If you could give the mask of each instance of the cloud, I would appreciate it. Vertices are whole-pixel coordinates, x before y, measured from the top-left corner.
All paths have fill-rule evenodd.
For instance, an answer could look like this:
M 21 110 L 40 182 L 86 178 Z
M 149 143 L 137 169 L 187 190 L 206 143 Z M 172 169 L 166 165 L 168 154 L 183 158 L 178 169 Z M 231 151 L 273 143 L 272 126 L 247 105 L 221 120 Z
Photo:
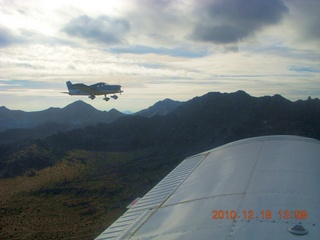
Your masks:
M 16 43 L 19 42 L 19 39 L 8 29 L 2 26 L 0 26 L 0 48 L 2 47 L 6 47 L 8 46 Z
M 233 91 L 243 89 L 253 94 L 260 95 L 280 93 L 293 99 L 302 98 L 308 95 L 319 98 L 319 44 L 320 0 L 121 0 L 104 2 L 97 0 L 84 1 L 66 0 L 59 0 L 44 4 L 37 0 L 30 1 L 6 1 L 0 7 L 0 48 L 1 94 L 7 96 L 8 106 L 16 104 L 35 109 L 42 107 L 56 105 L 58 101 L 70 102 L 76 99 L 59 92 L 65 91 L 65 81 L 82 82 L 88 84 L 103 81 L 122 85 L 125 92 L 120 101 L 113 102 L 112 108 L 122 105 L 124 109 L 140 108 L 149 106 L 147 99 L 177 98 L 186 100 L 196 95 L 204 94 L 209 91 Z M 38 94 L 51 94 L 46 89 L 54 89 L 60 97 L 38 98 Z M 104 101 L 93 101 L 87 99 L 103 109 L 107 108 Z M 10 79 L 4 83 L 1 79 Z
M 189 38 L 197 41 L 208 42 L 219 44 L 226 44 L 238 42 L 252 35 L 264 27 L 273 24 L 279 23 L 285 13 L 287 13 L 288 9 L 281 0 L 219 0 L 215 1 L 205 0 L 195 7 L 195 15 L 199 15 L 193 31 Z
M 294 0 L 296 1 L 286 1 L 288 5 L 290 12 L 290 20 L 292 24 L 290 27 L 296 30 L 298 33 L 299 38 L 304 40 L 311 41 L 316 41 L 319 47 L 320 31 L 319 23 L 320 21 L 320 16 L 319 12 L 320 8 L 320 1 L 314 0 L 308 0 L 300 1 Z
M 105 15 L 101 15 L 95 18 L 92 18 L 86 15 L 80 15 L 69 22 L 62 30 L 62 31 L 66 32 L 69 36 L 73 36 L 86 39 L 88 41 L 92 41 L 100 43 L 109 44 L 115 44 L 122 43 L 126 41 L 125 37 L 130 30 L 130 25 L 128 21 L 124 19 L 118 18 L 112 18 Z
M 158 48 L 158 47 L 173 48 L 182 44 L 187 44 L 185 37 L 190 31 L 190 26 L 194 25 L 193 19 L 190 15 L 192 9 L 190 1 L 178 0 L 134 0 L 129 2 L 133 5 L 124 13 L 124 17 L 130 21 L 132 35 L 131 33 L 128 39 L 131 45 L 134 45 L 131 43 L 138 43 L 141 45 L 146 45 Z

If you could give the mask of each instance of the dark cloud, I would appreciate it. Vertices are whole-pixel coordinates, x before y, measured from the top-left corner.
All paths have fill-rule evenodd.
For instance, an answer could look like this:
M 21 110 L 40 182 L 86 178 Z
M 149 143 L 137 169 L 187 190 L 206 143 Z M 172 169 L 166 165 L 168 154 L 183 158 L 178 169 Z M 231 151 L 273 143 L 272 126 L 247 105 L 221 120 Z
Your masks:
M 282 18 L 284 13 L 288 12 L 288 9 L 281 0 L 222 0 L 212 1 L 207 0 L 198 2 L 200 3 L 195 9 L 195 13 L 198 18 L 194 29 L 190 37 L 194 40 L 222 44 L 231 43 L 235 43 L 250 36 L 265 26 L 278 23 Z
M 166 47 L 175 47 L 176 45 L 180 45 L 181 41 L 189 30 L 193 23 L 193 19 L 190 16 L 189 5 L 185 1 L 177 0 L 130 0 L 130 3 L 133 3 L 126 13 L 126 19 L 130 19 L 130 23 L 132 27 L 131 30 L 135 33 L 130 40 L 134 39 L 140 42 L 142 40 L 144 45 L 147 41 L 149 44 L 159 45 Z
M 302 39 L 312 41 L 316 41 L 319 45 L 320 33 L 320 29 L 319 25 L 320 21 L 320 0 L 305 0 L 303 1 L 292 1 L 288 2 L 290 13 L 292 13 L 293 18 L 291 19 L 294 25 L 296 31 L 300 33 Z
M 130 26 L 129 22 L 123 19 L 117 18 L 111 18 L 107 16 L 103 15 L 96 18 L 92 18 L 86 15 L 81 15 L 71 20 L 62 30 L 68 34 L 68 35 L 83 38 L 89 41 L 98 42 L 108 44 L 115 44 L 124 42 L 126 34 L 130 31 Z

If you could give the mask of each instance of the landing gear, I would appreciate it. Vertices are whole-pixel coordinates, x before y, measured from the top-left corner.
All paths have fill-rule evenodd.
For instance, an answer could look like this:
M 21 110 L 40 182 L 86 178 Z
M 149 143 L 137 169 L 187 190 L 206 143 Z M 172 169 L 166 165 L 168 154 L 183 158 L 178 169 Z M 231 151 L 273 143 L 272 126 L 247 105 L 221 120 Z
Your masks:
M 91 99 L 91 100 L 95 99 L 95 96 L 94 95 L 91 95 L 87 97 Z
M 110 100 L 109 96 L 108 98 L 106 93 L 105 96 L 103 99 L 103 100 L 108 101 Z M 118 96 L 117 95 L 114 95 L 110 96 L 110 97 L 116 100 L 117 98 L 118 100 Z
M 117 95 L 114 95 L 110 97 L 114 99 L 116 99 L 114 100 L 118 99 L 118 96 Z

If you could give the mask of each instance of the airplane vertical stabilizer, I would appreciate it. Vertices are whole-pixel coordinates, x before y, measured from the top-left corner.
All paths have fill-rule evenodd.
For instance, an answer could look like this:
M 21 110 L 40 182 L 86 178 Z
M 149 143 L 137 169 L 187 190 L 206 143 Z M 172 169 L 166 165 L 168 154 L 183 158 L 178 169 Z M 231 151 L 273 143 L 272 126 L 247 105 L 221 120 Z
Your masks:
M 72 86 L 72 85 L 71 81 L 67 81 L 66 84 L 70 95 L 71 93 L 72 95 L 72 91 L 75 90 Z

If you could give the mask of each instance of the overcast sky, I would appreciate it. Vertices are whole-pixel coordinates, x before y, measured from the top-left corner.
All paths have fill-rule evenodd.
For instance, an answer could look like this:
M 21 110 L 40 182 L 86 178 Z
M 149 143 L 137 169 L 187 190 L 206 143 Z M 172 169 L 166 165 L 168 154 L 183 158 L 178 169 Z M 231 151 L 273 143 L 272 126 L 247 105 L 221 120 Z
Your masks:
M 303 99 L 320 97 L 320 0 L 114 0 L 56 0 L 52 1 L 36 0 L 0 0 L 0 104 L 12 109 L 31 111 L 42 110 L 51 107 L 62 107 L 80 99 L 101 110 L 108 110 L 115 108 L 121 111 L 127 110 L 138 111 L 166 98 L 183 101 L 212 91 L 233 92 L 241 89 L 254 96 L 259 96 L 280 94 L 291 100 Z M 69 80 L 75 83 L 91 84 L 102 81 L 111 84 L 121 84 L 124 92 L 117 100 L 103 101 L 101 96 L 92 101 L 85 96 L 70 96 L 60 92 L 67 91 L 65 82 Z

